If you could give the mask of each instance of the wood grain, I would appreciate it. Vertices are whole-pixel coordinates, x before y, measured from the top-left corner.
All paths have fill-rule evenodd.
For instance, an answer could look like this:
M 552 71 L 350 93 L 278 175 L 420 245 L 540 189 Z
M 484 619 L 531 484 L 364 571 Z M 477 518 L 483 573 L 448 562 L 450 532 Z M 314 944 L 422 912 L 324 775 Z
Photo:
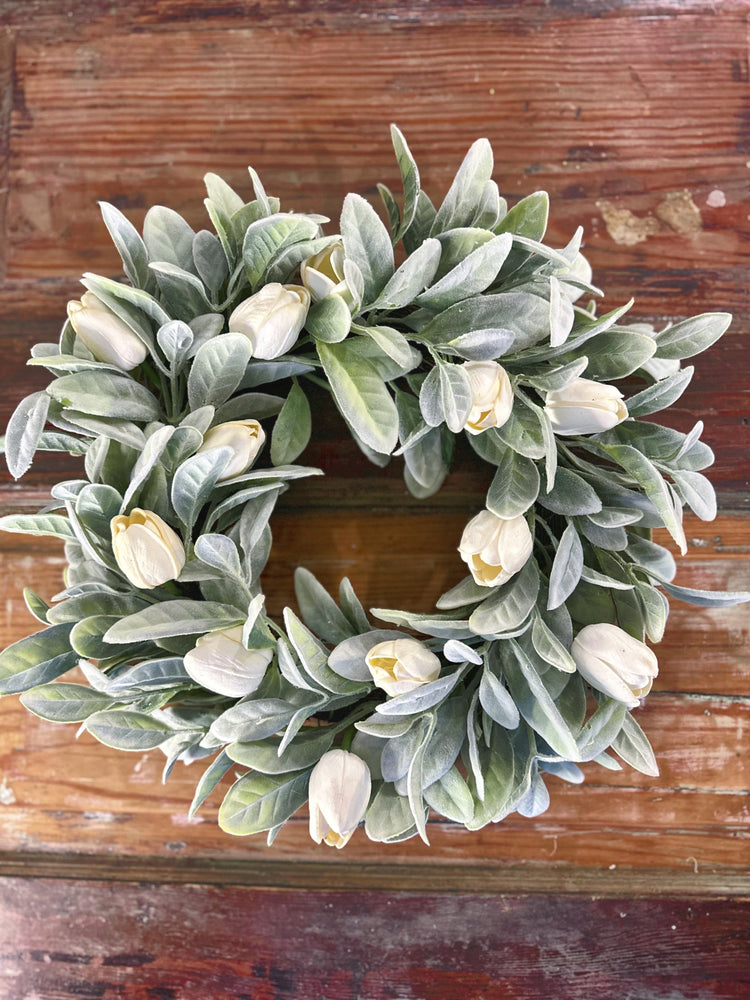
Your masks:
M 680 583 L 696 587 L 750 589 L 750 425 L 747 384 L 750 103 L 747 0 L 464 0 L 225 0 L 68 0 L 0 0 L 0 425 L 44 377 L 24 367 L 30 344 L 54 339 L 83 270 L 120 273 L 95 203 L 112 200 L 139 226 L 149 204 L 167 203 L 204 227 L 201 174 L 212 169 L 246 192 L 250 162 L 286 208 L 327 212 L 335 225 L 342 198 L 352 188 L 376 202 L 375 181 L 399 187 L 387 127 L 395 119 L 407 133 L 428 190 L 439 199 L 471 141 L 487 134 L 496 150 L 496 179 L 510 203 L 541 187 L 552 195 L 550 239 L 562 246 L 580 222 L 597 281 L 612 306 L 637 295 L 632 317 L 660 322 L 708 310 L 733 310 L 736 322 L 721 343 L 699 359 L 693 384 L 666 421 L 684 431 L 701 418 L 718 460 L 711 473 L 725 513 L 711 525 L 689 520 L 690 554 L 680 562 Z M 13 697 L 0 701 L 0 873 L 17 876 L 0 881 L 0 996 L 9 1000 L 90 996 L 156 1000 L 387 997 L 449 998 L 731 1000 L 748 995 L 747 908 L 728 898 L 748 895 L 748 614 L 743 608 L 708 611 L 674 603 L 655 692 L 639 715 L 663 767 L 659 780 L 588 766 L 583 787 L 550 780 L 552 808 L 533 822 L 517 816 L 472 835 L 437 820 L 428 824 L 432 848 L 413 841 L 383 849 L 359 833 L 341 854 L 311 844 L 304 814 L 291 821 L 270 851 L 260 839 L 231 839 L 216 827 L 217 791 L 192 823 L 185 819 L 199 767 L 179 767 L 162 787 L 160 753 L 127 756 L 29 716 Z M 442 493 L 424 504 L 407 497 L 398 460 L 383 472 L 367 465 L 323 395 L 313 393 L 316 436 L 304 459 L 327 476 L 299 483 L 281 501 L 265 585 L 273 611 L 292 601 L 292 569 L 304 563 L 330 588 L 347 573 L 367 604 L 425 608 L 463 574 L 454 549 L 466 517 L 482 504 L 488 472 L 463 448 Z M 47 598 L 60 588 L 61 546 L 15 535 L 0 537 L 0 646 L 36 628 L 19 597 L 28 582 Z M 44 455 L 18 486 L 0 474 L 0 510 L 41 507 L 52 481 L 78 474 L 78 462 Z
M 5 974 L 5 1000 L 26 1000 L 35 995 L 51 1000 L 76 996 L 172 1000 L 343 1000 L 359 996 L 377 1000 L 409 996 L 429 1000 L 481 997 L 485 1000 L 530 1000 L 676 996 L 741 1000 L 750 986 L 750 968 L 743 938 L 748 929 L 749 905 L 731 901 L 635 900 L 415 894 L 364 894 L 332 891 L 277 891 L 228 888 L 3 880 L 0 884 L 0 974 Z M 35 916 L 42 909 L 43 925 Z

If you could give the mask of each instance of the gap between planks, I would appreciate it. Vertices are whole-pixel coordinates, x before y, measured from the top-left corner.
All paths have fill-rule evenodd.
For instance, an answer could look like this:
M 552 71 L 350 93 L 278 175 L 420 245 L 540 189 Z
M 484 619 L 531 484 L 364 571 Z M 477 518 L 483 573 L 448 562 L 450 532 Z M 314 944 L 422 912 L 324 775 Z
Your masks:
M 385 892 L 407 892 L 485 895 L 562 895 L 601 898 L 659 898 L 750 899 L 750 877 L 741 869 L 695 872 L 666 869 L 608 869 L 549 866 L 511 867 L 436 863 L 398 864 L 293 861 L 279 862 L 212 859 L 167 859 L 157 856 L 138 858 L 20 852 L 0 852 L 0 878 L 38 878 L 126 883 L 187 884 L 221 886 L 230 885 L 281 890 L 321 890 Z

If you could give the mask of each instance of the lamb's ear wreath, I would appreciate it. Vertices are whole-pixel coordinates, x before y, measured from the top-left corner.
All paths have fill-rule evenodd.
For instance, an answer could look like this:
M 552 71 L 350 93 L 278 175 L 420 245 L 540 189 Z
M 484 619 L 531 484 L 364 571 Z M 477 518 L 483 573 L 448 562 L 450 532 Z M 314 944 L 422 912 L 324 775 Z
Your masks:
M 4 452 L 13 477 L 23 476 L 38 449 L 81 456 L 81 478 L 58 483 L 42 512 L 2 518 L 2 529 L 63 538 L 67 560 L 65 587 L 50 603 L 27 589 L 26 604 L 44 627 L 0 653 L 0 694 L 20 694 L 26 709 L 49 721 L 78 723 L 106 746 L 140 752 L 159 747 L 166 757 L 165 778 L 176 762 L 206 761 L 191 810 L 199 809 L 228 771 L 241 774 L 224 794 L 218 821 L 229 834 L 268 832 L 269 842 L 309 797 L 311 836 L 342 847 L 363 818 L 368 837 L 389 843 L 425 833 L 429 809 L 474 831 L 515 811 L 534 817 L 549 805 L 545 774 L 579 783 L 582 762 L 658 774 L 654 755 L 633 713 L 658 672 L 651 644 L 663 636 L 669 607 L 666 595 L 707 607 L 748 601 L 750 594 L 695 591 L 673 584 L 675 561 L 650 533 L 664 526 L 684 553 L 683 505 L 709 521 L 717 511 L 712 487 L 702 473 L 714 459 L 698 424 L 687 435 L 659 425 L 651 416 L 679 400 L 694 371 L 681 362 L 711 346 L 729 326 L 729 314 L 707 313 L 660 330 L 624 320 L 630 302 L 599 315 L 580 228 L 563 249 L 545 245 L 548 197 L 541 191 L 508 208 L 491 177 L 494 157 L 486 138 L 473 144 L 439 207 L 421 189 L 419 171 L 403 136 L 391 129 L 404 193 L 380 187 L 387 222 L 357 193 L 345 197 L 337 235 L 323 235 L 323 216 L 282 212 L 251 169 L 254 199 L 246 203 L 221 177 L 206 175 L 208 228 L 197 232 L 169 207 L 150 208 L 141 233 L 112 205 L 100 206 L 128 281 L 86 273 L 57 343 L 35 345 L 30 363 L 50 370 L 51 384 L 22 401 L 8 425 Z M 270 518 L 279 495 L 297 478 L 322 472 L 296 463 L 312 433 L 307 383 L 327 387 L 356 443 L 377 466 L 401 455 L 406 486 L 415 498 L 430 497 L 445 480 L 458 433 L 496 470 L 482 511 L 473 511 L 457 547 L 467 571 L 430 614 L 363 608 L 346 578 L 334 600 L 306 569 L 295 572 L 298 614 L 287 607 L 279 623 L 266 614 L 260 578 L 271 548 Z M 82 675 L 74 683 L 59 679 L 76 666 Z

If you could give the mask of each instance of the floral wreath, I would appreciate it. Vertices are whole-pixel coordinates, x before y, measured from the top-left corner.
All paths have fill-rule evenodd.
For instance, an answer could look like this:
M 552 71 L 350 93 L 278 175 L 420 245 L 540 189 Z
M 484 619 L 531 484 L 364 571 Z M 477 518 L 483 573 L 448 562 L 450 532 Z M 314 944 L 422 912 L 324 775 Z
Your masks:
M 82 456 L 85 477 L 56 484 L 42 512 L 0 519 L 0 528 L 65 540 L 65 588 L 48 603 L 27 588 L 26 605 L 45 628 L 0 653 L 0 694 L 20 694 L 25 708 L 47 721 L 77 722 L 106 746 L 132 751 L 163 750 L 166 777 L 176 763 L 211 759 L 197 784 L 191 815 L 232 768 L 239 772 L 218 810 L 221 829 L 238 836 L 268 831 L 268 842 L 309 799 L 310 834 L 340 848 L 363 819 L 368 838 L 389 843 L 425 833 L 429 809 L 473 831 L 510 813 L 536 817 L 550 804 L 545 775 L 580 783 L 583 761 L 618 770 L 621 760 L 650 776 L 659 773 L 652 750 L 633 714 L 657 675 L 657 658 L 645 642 L 662 639 L 671 597 L 706 606 L 749 601 L 750 593 L 717 594 L 675 586 L 675 560 L 650 534 L 664 526 L 684 554 L 683 505 L 709 521 L 717 513 L 714 492 L 702 472 L 714 459 L 698 424 L 686 434 L 640 419 L 667 408 L 681 396 L 694 372 L 680 363 L 716 342 L 731 322 L 726 313 L 704 314 L 655 332 L 649 325 L 621 322 L 632 302 L 598 316 L 580 228 L 563 250 L 544 244 L 549 198 L 536 192 L 509 209 L 491 178 L 494 157 L 486 138 L 473 143 L 439 209 L 421 189 L 418 168 L 399 129 L 391 134 L 404 186 L 401 202 L 380 185 L 389 225 L 356 193 L 345 197 L 338 235 L 322 235 L 323 216 L 281 212 L 251 168 L 255 199 L 247 203 L 215 174 L 206 175 L 206 206 L 214 231 L 195 231 L 172 209 L 149 209 L 141 235 L 115 207 L 102 203 L 103 218 L 122 260 L 128 284 L 87 273 L 56 344 L 36 344 L 29 363 L 52 372 L 51 384 L 22 401 L 10 420 L 4 444 L 9 470 L 18 479 L 40 449 Z M 483 509 L 468 521 L 458 548 L 469 574 L 441 597 L 431 615 L 373 608 L 374 624 L 344 578 L 337 601 L 303 568 L 294 574 L 299 615 L 286 607 L 281 624 L 267 616 L 260 578 L 271 548 L 270 516 L 291 480 L 321 472 L 295 463 L 312 434 L 305 382 L 326 386 L 360 449 L 377 465 L 402 455 L 406 488 L 419 499 L 437 492 L 448 472 L 456 435 L 465 432 L 476 454 L 496 470 Z M 615 383 L 630 376 L 641 381 L 627 399 Z M 58 680 L 78 666 L 86 684 Z

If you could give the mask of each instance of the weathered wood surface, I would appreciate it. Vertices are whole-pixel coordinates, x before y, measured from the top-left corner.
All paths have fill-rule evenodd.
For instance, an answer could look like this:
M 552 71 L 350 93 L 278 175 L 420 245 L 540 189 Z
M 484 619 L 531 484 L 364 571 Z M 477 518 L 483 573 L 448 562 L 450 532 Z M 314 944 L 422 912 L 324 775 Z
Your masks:
M 511 202 L 542 187 L 552 194 L 551 240 L 560 246 L 583 223 L 586 249 L 610 306 L 637 296 L 632 316 L 659 322 L 706 310 L 733 310 L 736 322 L 718 347 L 698 358 L 694 382 L 668 421 L 684 431 L 701 418 L 718 460 L 711 474 L 726 514 L 711 526 L 689 521 L 690 555 L 682 561 L 680 582 L 692 587 L 750 587 L 749 469 L 747 240 L 750 229 L 750 88 L 748 62 L 749 0 L 499 0 L 313 0 L 209 3 L 205 0 L 0 0 L 0 424 L 43 377 L 23 367 L 31 343 L 54 339 L 82 271 L 120 272 L 95 202 L 112 200 L 139 225 L 149 204 L 167 203 L 204 227 L 201 175 L 211 169 L 246 191 L 249 162 L 286 208 L 327 212 L 335 224 L 343 195 L 352 188 L 376 200 L 375 181 L 398 184 L 387 128 L 392 119 L 407 133 L 429 191 L 440 197 L 470 142 L 487 134 L 496 150 L 496 180 Z M 80 996 L 146 998 L 434 998 L 738 998 L 748 995 L 747 909 L 734 902 L 584 899 L 590 895 L 745 896 L 748 892 L 748 613 L 744 608 L 710 611 L 674 604 L 655 692 L 639 715 L 663 766 L 660 779 L 590 768 L 581 788 L 551 780 L 552 808 L 534 822 L 517 816 L 474 835 L 431 822 L 431 850 L 414 841 L 384 849 L 359 834 L 336 855 L 310 843 L 303 816 L 288 825 L 271 851 L 259 840 L 234 840 L 216 829 L 217 795 L 193 823 L 185 819 L 198 767 L 177 768 L 166 787 L 159 784 L 162 756 L 121 754 L 27 715 L 12 697 L 0 701 L 0 872 L 59 880 L 7 879 L 0 894 L 0 996 L 13 1000 Z M 316 400 L 316 438 L 305 458 L 328 476 L 294 485 L 273 522 L 277 544 L 266 579 L 272 609 L 291 600 L 291 569 L 302 562 L 330 586 L 347 573 L 368 604 L 424 608 L 461 574 L 454 547 L 466 517 L 481 503 L 487 473 L 463 450 L 443 491 L 427 504 L 408 500 L 397 461 L 384 472 L 367 466 L 326 404 Z M 48 597 L 60 588 L 60 546 L 8 535 L 0 539 L 0 645 L 35 629 L 19 598 L 24 583 Z M 0 476 L 2 510 L 40 506 L 52 481 L 76 472 L 73 460 L 43 458 L 19 486 Z M 121 879 L 215 883 L 219 888 L 117 884 Z M 457 891 L 465 895 L 392 895 L 397 888 Z M 231 888 L 232 883 L 291 887 L 284 893 Z M 392 893 L 326 894 L 334 886 Z
M 750 905 L 732 901 L 634 900 L 469 896 L 420 893 L 383 895 L 324 891 L 288 892 L 213 887 L 0 880 L 0 972 L 4 1000 L 122 997 L 131 1000 L 342 1000 L 357 997 L 379 1000 L 406 996 L 429 1000 L 481 997 L 485 1000 L 584 1000 L 629 997 L 741 1000 L 750 988 L 750 960 L 746 947 Z M 103 940 L 99 924 L 105 918 L 109 934 Z
M 652 695 L 638 716 L 654 744 L 663 774 L 655 781 L 626 768 L 617 774 L 589 765 L 584 786 L 569 786 L 553 778 L 551 810 L 532 822 L 517 816 L 469 836 L 447 823 L 430 823 L 431 851 L 416 840 L 384 849 L 358 834 L 344 852 L 347 862 L 529 863 L 608 871 L 610 865 L 712 876 L 742 871 L 750 858 L 748 835 L 746 750 L 750 716 L 750 680 L 746 665 L 750 624 L 744 607 L 707 611 L 675 602 L 665 640 L 659 649 L 661 670 Z M 176 768 L 165 787 L 159 784 L 163 758 L 159 753 L 127 755 L 99 746 L 88 734 L 74 741 L 74 727 L 53 725 L 29 716 L 14 697 L 0 700 L 0 772 L 5 790 L 0 809 L 0 851 L 80 851 L 90 856 L 119 854 L 144 857 L 323 860 L 328 853 L 309 842 L 304 816 L 285 827 L 271 850 L 261 838 L 234 840 L 217 829 L 218 791 L 192 823 L 186 817 L 200 765 Z M 454 547 L 466 513 L 406 514 L 351 512 L 342 523 L 340 514 L 317 511 L 300 514 L 287 509 L 276 520 L 276 546 L 265 580 L 272 611 L 293 600 L 291 577 L 295 565 L 306 565 L 331 588 L 343 574 L 349 574 L 367 606 L 391 603 L 428 611 L 434 598 L 462 574 Z M 22 602 L 21 585 L 33 572 L 36 589 L 48 598 L 58 589 L 63 562 L 58 543 L 8 535 L 0 540 L 0 605 L 5 607 L 0 636 L 3 645 L 37 628 Z M 692 519 L 687 526 L 692 548 L 680 567 L 680 580 L 687 586 L 735 589 L 750 588 L 746 518 L 737 516 L 706 525 Z

